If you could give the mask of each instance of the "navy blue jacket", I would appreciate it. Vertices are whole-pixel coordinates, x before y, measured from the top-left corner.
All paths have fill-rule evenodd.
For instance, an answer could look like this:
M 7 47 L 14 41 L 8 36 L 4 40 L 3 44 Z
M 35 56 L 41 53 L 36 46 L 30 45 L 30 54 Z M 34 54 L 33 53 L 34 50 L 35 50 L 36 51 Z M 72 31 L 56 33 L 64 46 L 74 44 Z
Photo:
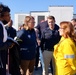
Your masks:
M 37 44 L 36 39 L 36 35 L 34 29 L 30 30 L 27 30 L 23 29 L 19 31 L 18 30 L 17 37 L 19 39 L 23 41 L 20 43 L 20 49 L 21 59 L 26 60 L 31 60 L 35 58 L 36 48 L 36 42 Z

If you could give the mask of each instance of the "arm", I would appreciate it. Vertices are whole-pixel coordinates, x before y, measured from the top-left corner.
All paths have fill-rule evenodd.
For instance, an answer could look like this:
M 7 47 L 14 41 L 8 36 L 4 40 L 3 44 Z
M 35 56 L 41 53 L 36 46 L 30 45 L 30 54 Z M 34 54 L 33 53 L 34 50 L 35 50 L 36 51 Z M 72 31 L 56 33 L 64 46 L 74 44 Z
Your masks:
M 41 46 L 41 50 L 44 51 L 44 46 L 45 38 L 45 34 L 44 31 L 42 37 L 41 41 L 41 45 L 39 46 Z
M 21 30 L 17 32 L 17 35 L 16 39 L 19 44 L 21 44 L 23 40 L 24 35 L 23 37 L 23 31 Z
M 68 43 L 65 43 L 64 50 L 63 48 L 64 60 L 65 58 L 67 62 L 70 67 L 74 70 L 76 70 L 75 65 L 74 61 L 75 63 L 75 57 L 74 46 Z

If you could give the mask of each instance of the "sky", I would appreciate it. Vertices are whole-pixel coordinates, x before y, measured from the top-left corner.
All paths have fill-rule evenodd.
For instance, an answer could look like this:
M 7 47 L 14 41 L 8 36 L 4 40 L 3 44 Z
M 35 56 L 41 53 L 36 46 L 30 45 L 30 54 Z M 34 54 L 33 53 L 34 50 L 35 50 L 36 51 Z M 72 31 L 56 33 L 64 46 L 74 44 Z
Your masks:
M 11 17 L 14 21 L 14 14 L 17 13 L 26 13 L 27 14 L 31 12 L 29 11 L 48 11 L 48 7 L 51 6 L 55 5 L 54 6 L 62 5 L 66 6 L 64 5 L 72 5 L 74 8 L 74 14 L 76 14 L 76 0 L 0 0 L 0 2 L 10 7 L 11 11 L 10 14 L 11 12 Z

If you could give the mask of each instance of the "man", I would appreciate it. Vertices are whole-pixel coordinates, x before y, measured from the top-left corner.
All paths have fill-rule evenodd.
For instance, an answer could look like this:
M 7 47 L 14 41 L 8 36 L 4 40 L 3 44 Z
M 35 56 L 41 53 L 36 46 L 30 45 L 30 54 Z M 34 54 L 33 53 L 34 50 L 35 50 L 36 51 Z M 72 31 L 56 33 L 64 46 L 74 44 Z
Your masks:
M 53 48 L 55 44 L 57 44 L 59 41 L 60 39 L 59 33 L 57 29 L 55 29 L 55 19 L 54 16 L 48 16 L 47 21 L 48 22 L 48 27 L 44 31 L 43 30 L 42 39 L 41 39 L 41 46 L 43 51 L 43 60 L 44 60 L 44 66 L 45 66 L 45 73 L 43 74 L 48 75 L 48 67 L 49 67 L 50 62 L 52 60 L 51 64 L 52 63 L 52 66 L 54 62 L 53 62 L 53 51 L 54 51 L 54 48 Z M 53 63 L 52 62 L 53 62 Z M 53 69 L 54 69 L 54 68 Z
M 16 30 L 12 27 L 13 23 L 13 21 L 11 19 L 6 25 L 6 27 L 5 27 L 7 31 L 8 36 L 14 39 L 16 36 Z
M 20 70 L 19 65 L 20 64 L 19 61 L 20 63 L 19 56 L 19 47 L 16 43 L 11 49 L 8 49 L 10 50 L 6 53 L 9 54 L 8 57 L 9 55 L 9 73 L 12 75 L 20 75 L 20 71 L 18 70 Z M 16 36 L 16 30 L 12 27 L 13 23 L 13 21 L 11 20 L 6 24 L 5 29 L 6 27 L 8 37 L 12 38 L 14 41 L 14 39 Z M 10 53 L 8 53 L 8 52 L 9 52 Z M 7 57 L 7 59 L 8 59 L 8 58 Z
M 75 29 L 75 33 L 76 31 L 76 18 L 73 18 L 71 21 L 71 22 Z
M 38 31 L 39 31 L 41 41 L 42 43 L 42 37 L 44 33 L 43 34 L 44 30 L 46 30 L 49 26 L 48 24 L 50 23 L 48 22 L 50 18 L 51 21 L 52 18 L 53 22 L 49 24 L 52 24 L 50 26 L 54 26 L 53 29 L 54 30 L 58 31 L 59 28 L 60 27 L 55 24 L 55 20 L 54 16 L 50 16 L 46 19 L 48 20 L 38 24 L 36 28 L 37 30 Z M 44 44 L 41 44 L 41 47 L 43 51 L 43 46 L 42 45 Z M 51 65 L 52 72 L 53 74 L 53 69 Z M 51 43 L 53 42 L 48 41 Z M 49 32 L 46 33 L 49 34 Z M 54 46 L 53 44 L 52 48 Z M 47 37 L 49 36 L 48 34 Z M 54 44 L 55 44 L 55 43 L 54 42 Z M 47 45 L 48 45 L 48 44 L 47 43 Z M 50 43 L 50 45 L 51 45 L 51 44 Z
M 4 26 L 6 24 L 10 21 L 10 11 L 9 7 L 2 4 L 0 4 L 0 75 L 6 75 L 6 50 L 9 48 L 11 48 L 12 44 L 13 43 L 7 42 L 7 33 Z
M 35 28 L 39 31 L 40 37 L 41 39 L 41 35 L 42 35 L 44 30 L 48 27 L 48 18 L 47 20 L 38 24 Z M 56 23 L 55 25 L 55 29 L 58 30 L 59 28 L 59 27 Z

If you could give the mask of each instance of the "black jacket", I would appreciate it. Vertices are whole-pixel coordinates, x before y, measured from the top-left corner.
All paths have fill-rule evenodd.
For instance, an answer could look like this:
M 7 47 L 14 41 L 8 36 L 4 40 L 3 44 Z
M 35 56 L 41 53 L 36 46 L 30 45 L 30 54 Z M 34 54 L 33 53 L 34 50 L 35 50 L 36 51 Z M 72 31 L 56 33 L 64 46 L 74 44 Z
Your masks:
M 14 44 L 14 46 L 10 49 L 9 50 L 9 72 L 13 75 L 21 75 L 20 72 L 20 66 L 19 68 L 20 64 L 20 47 L 17 41 L 16 41 L 11 38 L 7 40 L 10 42 L 13 42 Z
M 5 61 L 7 59 L 3 58 L 5 56 L 5 52 L 9 47 L 10 46 L 12 45 L 12 42 L 8 42 L 10 41 L 3 42 L 4 33 L 3 32 L 3 28 L 1 24 L 0 25 L 0 67 L 1 69 L 4 65 L 4 62 L 6 62 L 2 60 L 4 59 Z
M 14 39 L 15 36 L 16 38 L 16 30 L 12 27 L 7 26 L 4 28 L 6 28 L 8 36 Z

